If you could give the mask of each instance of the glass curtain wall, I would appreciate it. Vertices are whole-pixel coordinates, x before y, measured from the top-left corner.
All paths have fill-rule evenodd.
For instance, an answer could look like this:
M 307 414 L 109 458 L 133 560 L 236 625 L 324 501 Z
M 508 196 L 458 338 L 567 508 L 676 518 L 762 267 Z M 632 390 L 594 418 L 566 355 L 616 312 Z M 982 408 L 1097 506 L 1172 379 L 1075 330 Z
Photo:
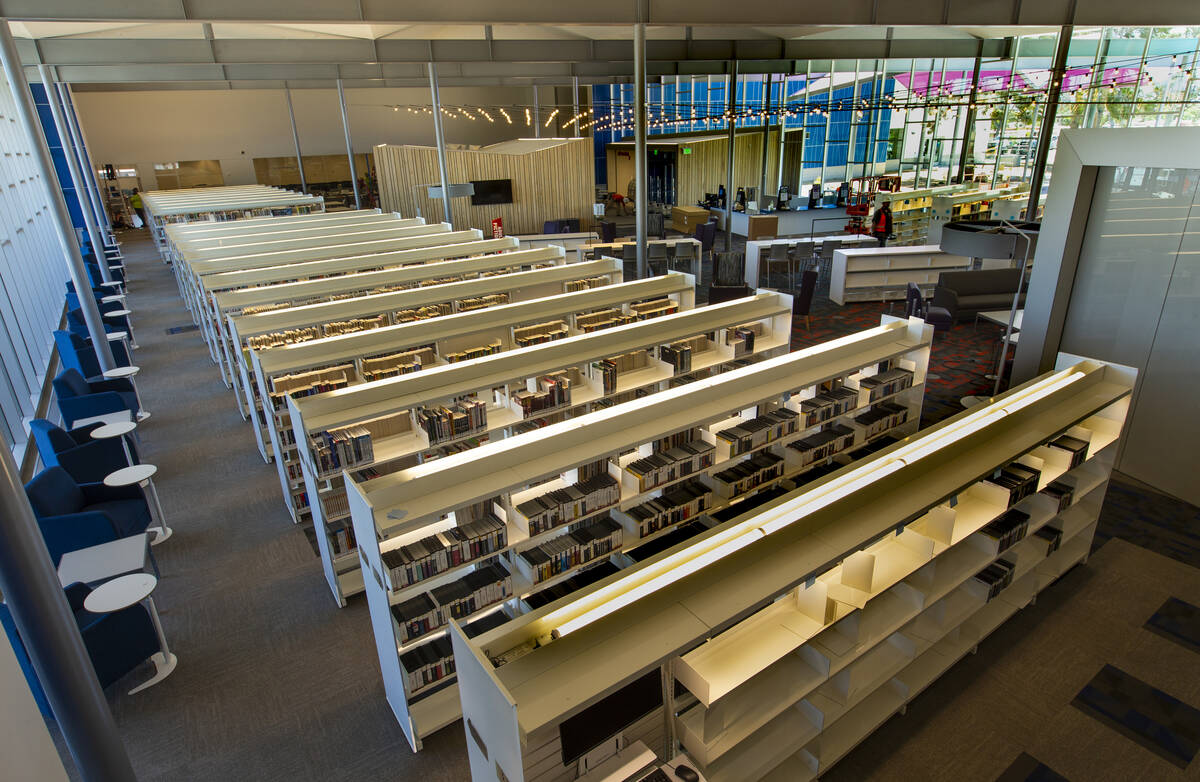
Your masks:
M 984 188 L 1029 182 L 1045 115 L 1057 32 L 1014 37 L 1008 57 L 982 59 L 977 77 L 974 58 L 797 61 L 794 72 L 771 74 L 770 115 L 764 114 L 765 73 L 742 74 L 736 86 L 736 123 L 739 130 L 760 127 L 767 116 L 773 126 L 782 120 L 786 144 L 799 144 L 799 160 L 785 166 L 785 183 L 796 193 L 806 193 L 814 183 L 831 193 L 845 180 L 875 174 L 899 174 L 905 188 L 922 188 L 969 180 Z M 1059 131 L 1070 128 L 1200 125 L 1200 91 L 1196 69 L 1200 56 L 1200 27 L 1095 27 L 1074 29 L 1048 156 L 1047 187 Z M 652 78 L 648 86 L 650 136 L 723 133 L 727 127 L 727 75 Z M 605 181 L 604 148 L 608 142 L 632 137 L 632 85 L 618 84 L 594 86 L 591 129 L 597 144 L 597 182 Z M 973 85 L 975 113 L 970 133 L 966 131 Z

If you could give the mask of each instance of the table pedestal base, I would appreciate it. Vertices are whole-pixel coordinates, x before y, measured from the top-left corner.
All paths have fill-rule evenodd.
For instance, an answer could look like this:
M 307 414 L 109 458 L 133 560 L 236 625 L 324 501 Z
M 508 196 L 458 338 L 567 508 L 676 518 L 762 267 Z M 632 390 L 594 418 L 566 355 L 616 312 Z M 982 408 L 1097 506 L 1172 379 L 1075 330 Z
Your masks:
M 146 411 L 139 411 L 136 416 L 136 419 L 139 423 L 147 419 L 151 416 L 151 413 Z
M 154 664 L 156 668 L 155 674 L 148 680 L 129 691 L 130 696 L 159 683 L 168 677 L 176 667 L 177 663 L 177 657 L 172 653 L 167 653 L 159 652 L 154 654 L 149 658 Z
M 155 534 L 150 543 L 151 546 L 156 546 L 167 540 L 173 534 L 173 530 L 164 524 L 162 526 L 149 528 Z

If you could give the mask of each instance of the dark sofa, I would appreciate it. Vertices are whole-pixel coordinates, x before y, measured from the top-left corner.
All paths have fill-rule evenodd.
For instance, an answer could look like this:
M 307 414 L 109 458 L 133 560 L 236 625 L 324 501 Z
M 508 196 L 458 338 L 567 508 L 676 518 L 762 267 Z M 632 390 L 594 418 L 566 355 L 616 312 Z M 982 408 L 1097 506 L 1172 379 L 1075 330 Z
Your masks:
M 962 320 L 988 310 L 1006 310 L 1011 307 L 1014 293 L 1018 290 L 1022 272 L 1016 268 L 970 271 L 950 271 L 940 273 L 932 300 L 932 305 L 946 308 L 956 320 Z M 1025 293 L 1021 293 L 1020 306 L 1024 306 Z

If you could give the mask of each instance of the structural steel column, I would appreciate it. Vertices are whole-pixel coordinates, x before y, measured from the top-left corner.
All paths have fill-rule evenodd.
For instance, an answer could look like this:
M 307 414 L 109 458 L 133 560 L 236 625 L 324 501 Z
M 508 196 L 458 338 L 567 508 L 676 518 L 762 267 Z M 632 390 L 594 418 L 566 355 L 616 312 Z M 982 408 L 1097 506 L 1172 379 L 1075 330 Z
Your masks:
M 102 244 L 106 245 L 104 233 L 108 226 L 104 207 L 101 202 L 90 171 L 90 164 L 84 152 L 82 140 L 74 121 L 74 108 L 65 84 L 55 81 L 55 94 L 62 112 L 74 158 L 82 176 L 84 184 L 83 191 L 87 195 L 86 204 L 91 210 L 93 220 L 100 230 Z
M 307 187 L 305 174 L 303 169 L 302 154 L 292 100 L 290 94 L 290 89 L 285 84 L 285 96 L 291 124 L 291 128 L 296 152 L 301 191 L 307 193 Z
M 437 155 L 443 203 L 443 221 L 453 227 L 448 172 L 442 123 L 439 88 L 435 63 L 429 61 L 428 66 Z
M 580 127 L 582 120 L 580 116 L 579 101 L 579 83 L 578 76 L 572 76 L 573 99 L 574 135 L 577 138 L 581 136 Z
M 981 38 L 978 45 L 977 53 L 974 62 L 974 70 L 970 92 L 963 137 L 963 144 L 959 161 L 957 178 L 959 183 L 963 182 L 964 174 L 974 130 L 976 114 L 976 105 L 982 60 L 983 42 Z
M 352 147 L 350 126 L 348 120 L 348 114 L 343 85 L 343 80 L 339 78 L 337 82 L 337 87 L 346 145 L 352 184 L 354 194 L 356 209 L 361 209 L 361 200 L 358 186 L 355 160 Z
M 71 276 L 76 288 L 89 334 L 92 340 L 101 370 L 116 368 L 95 298 L 91 294 L 91 284 L 47 144 L 36 119 L 36 111 L 7 19 L 0 19 L 0 60 L 12 91 L 17 118 L 24 129 L 46 186 L 51 207 L 54 211 L 56 233 Z M 99 261 L 102 269 L 104 264 L 102 257 Z
M 107 231 L 112 231 L 112 222 L 105 203 L 104 194 L 96 177 L 96 168 L 90 154 L 78 117 L 78 113 L 75 107 L 73 91 L 69 84 L 63 83 L 63 89 L 70 98 L 71 112 L 70 110 L 71 119 L 78 137 L 80 153 L 84 160 L 93 188 L 97 195 Z
M 1024 218 L 1028 221 L 1036 221 L 1041 189 L 1044 178 L 1062 84 L 1065 72 L 1068 52 L 1073 31 L 1073 25 L 1066 25 L 1061 28 L 1054 61 L 1051 70 L 1046 105 L 1044 110 L 1034 166 L 1031 174 L 1029 198 Z
M 112 278 L 107 261 L 104 242 L 91 210 L 85 202 L 88 186 L 71 148 L 68 129 L 57 96 L 54 80 L 47 65 L 39 64 L 38 70 L 44 89 L 56 132 L 63 150 L 63 154 L 75 191 L 87 232 L 91 242 L 93 253 L 97 260 L 101 274 L 105 282 L 111 282 Z M 83 298 L 83 290 L 79 297 Z
M 541 134 L 540 112 L 538 96 L 538 89 L 536 85 L 532 86 L 533 97 L 533 112 L 532 123 L 535 138 L 540 138 Z
M 771 100 L 772 74 L 767 74 L 765 79 L 764 92 L 764 118 L 761 148 L 761 176 L 760 189 L 757 201 L 761 212 L 766 202 L 767 172 L 769 132 L 771 117 Z M 782 122 L 779 129 L 782 135 Z
M 648 276 L 647 257 L 648 192 L 647 179 L 646 75 L 645 60 L 645 24 L 639 23 L 634 25 L 634 67 L 635 73 L 634 102 L 635 146 L 635 206 L 637 279 L 643 279 Z
M 725 248 L 728 253 L 732 248 L 732 223 L 733 207 L 735 202 L 734 189 L 735 140 L 736 126 L 736 96 L 738 77 L 738 60 L 729 61 L 729 72 L 727 92 L 728 133 L 727 144 L 727 170 L 725 212 L 726 221 Z

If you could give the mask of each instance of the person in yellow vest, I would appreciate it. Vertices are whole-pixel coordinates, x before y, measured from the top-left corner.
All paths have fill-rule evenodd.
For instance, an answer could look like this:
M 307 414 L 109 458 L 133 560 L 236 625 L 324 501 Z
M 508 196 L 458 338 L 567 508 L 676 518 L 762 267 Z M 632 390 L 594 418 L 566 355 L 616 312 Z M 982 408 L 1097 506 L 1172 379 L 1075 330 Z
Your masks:
M 130 206 L 134 209 L 141 220 L 144 226 L 146 222 L 142 198 L 139 192 L 138 188 L 134 187 L 130 196 Z

